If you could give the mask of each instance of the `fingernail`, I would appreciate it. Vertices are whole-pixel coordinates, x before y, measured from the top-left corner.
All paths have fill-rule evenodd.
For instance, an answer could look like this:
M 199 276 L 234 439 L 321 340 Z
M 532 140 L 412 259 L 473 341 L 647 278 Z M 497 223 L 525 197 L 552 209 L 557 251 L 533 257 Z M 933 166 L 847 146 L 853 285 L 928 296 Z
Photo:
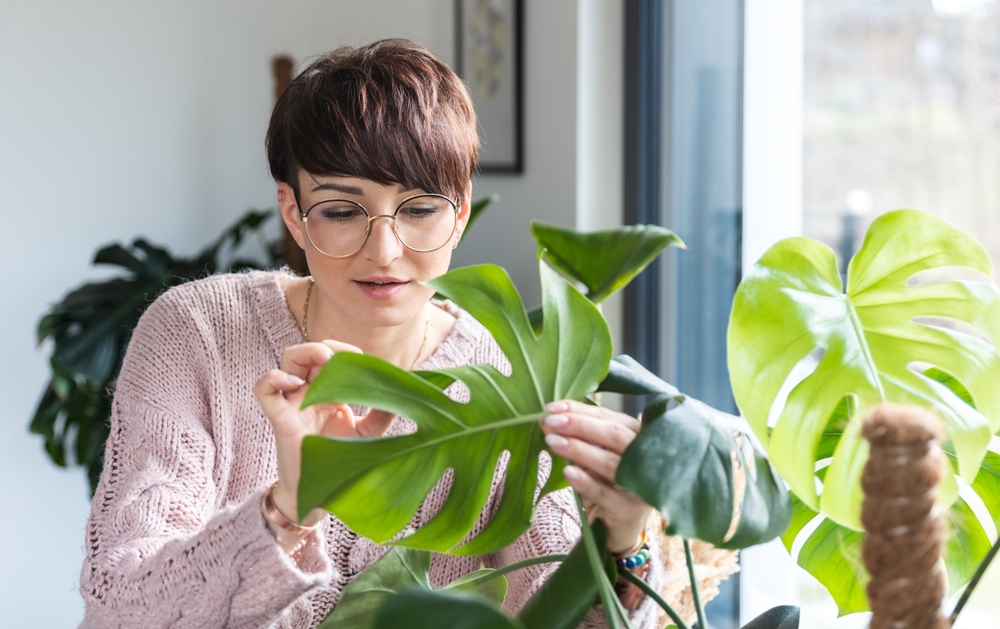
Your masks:
M 287 374 L 287 380 L 292 384 L 296 386 L 301 386 L 305 384 L 305 380 L 297 376 L 291 374 Z
M 553 402 L 546 405 L 546 410 L 552 413 L 557 413 L 569 411 L 569 405 L 565 402 Z
M 565 448 L 568 444 L 568 440 L 560 435 L 550 434 L 545 436 L 545 440 L 547 444 L 550 448 L 558 450 Z
M 544 418 L 545 423 L 549 426 L 555 428 L 566 426 L 568 423 L 568 417 L 561 415 L 549 415 Z
M 580 470 L 575 467 L 571 466 L 566 466 L 563 471 L 564 471 L 564 475 L 569 481 L 581 480 L 582 478 Z

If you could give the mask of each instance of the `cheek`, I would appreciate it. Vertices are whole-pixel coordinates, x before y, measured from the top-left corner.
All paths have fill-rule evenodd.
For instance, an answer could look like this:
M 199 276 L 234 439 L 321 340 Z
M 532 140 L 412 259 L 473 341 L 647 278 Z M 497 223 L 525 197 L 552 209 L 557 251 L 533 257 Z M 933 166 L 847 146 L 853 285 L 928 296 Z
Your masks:
M 417 262 L 419 266 L 419 275 L 421 280 L 427 280 L 436 278 L 446 273 L 450 266 L 452 250 L 449 247 L 435 252 L 420 254 L 421 258 Z

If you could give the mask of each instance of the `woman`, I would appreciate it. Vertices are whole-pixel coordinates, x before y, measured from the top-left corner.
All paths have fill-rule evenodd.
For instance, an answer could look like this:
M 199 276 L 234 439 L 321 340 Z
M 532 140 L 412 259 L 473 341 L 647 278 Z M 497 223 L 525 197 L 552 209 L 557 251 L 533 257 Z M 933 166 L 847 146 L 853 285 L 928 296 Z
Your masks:
M 467 91 L 453 72 L 416 43 L 391 39 L 357 49 L 338 49 L 315 62 L 292 83 L 275 106 L 267 136 L 267 150 L 282 217 L 307 258 L 313 276 L 303 279 L 284 272 L 215 276 L 170 290 L 151 305 L 135 330 L 117 386 L 103 474 L 93 502 L 81 587 L 86 603 L 85 627 L 315 627 L 326 616 L 345 584 L 385 552 L 319 509 L 295 523 L 300 447 L 304 436 L 373 437 L 413 430 L 408 420 L 340 405 L 298 409 L 311 380 L 336 351 L 361 351 L 408 369 L 490 363 L 503 370 L 507 362 L 486 329 L 451 303 L 429 302 L 433 292 L 419 282 L 444 274 L 469 218 L 470 185 L 478 147 L 475 118 Z M 611 482 L 621 453 L 640 427 L 634 418 L 573 402 L 559 402 L 541 424 L 551 450 L 576 464 L 565 468 L 566 480 L 584 496 L 590 516 L 605 519 L 610 550 L 626 555 L 639 551 L 650 508 Z M 486 565 L 501 566 L 533 555 L 567 552 L 580 534 L 569 490 L 552 493 L 541 501 L 532 529 L 506 550 L 487 557 L 434 556 L 431 579 L 438 586 Z M 511 573 L 507 609 L 515 612 L 555 567 L 543 564 Z M 626 592 L 637 626 L 653 626 L 657 610 L 635 590 Z M 422 525 L 447 493 L 446 480 L 433 491 L 413 524 Z M 655 587 L 661 586 L 661 561 L 650 561 L 642 574 Z M 592 613 L 588 623 L 601 625 L 600 615 Z

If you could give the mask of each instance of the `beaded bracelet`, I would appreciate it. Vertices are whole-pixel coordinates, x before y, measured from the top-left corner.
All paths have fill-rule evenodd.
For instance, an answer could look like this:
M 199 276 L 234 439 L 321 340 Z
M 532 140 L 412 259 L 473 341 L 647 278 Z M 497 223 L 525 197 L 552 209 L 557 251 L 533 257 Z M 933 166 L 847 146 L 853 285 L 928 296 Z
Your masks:
M 649 534 L 644 529 L 638 543 L 633 549 L 625 553 L 614 553 L 616 567 L 620 570 L 631 570 L 646 563 L 649 558 Z

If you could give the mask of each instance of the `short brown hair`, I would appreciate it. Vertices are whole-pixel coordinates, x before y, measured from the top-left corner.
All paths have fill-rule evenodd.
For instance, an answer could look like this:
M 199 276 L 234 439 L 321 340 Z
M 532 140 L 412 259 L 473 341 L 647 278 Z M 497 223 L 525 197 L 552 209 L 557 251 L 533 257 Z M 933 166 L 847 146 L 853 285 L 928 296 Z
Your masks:
M 266 149 L 272 178 L 290 185 L 298 196 L 298 170 L 316 175 L 338 175 L 360 177 L 386 185 L 399 184 L 447 195 L 461 202 L 476 165 L 479 144 L 476 119 L 469 93 L 459 77 L 424 47 L 406 39 L 386 39 L 360 47 L 340 47 L 319 58 L 295 78 L 279 98 L 272 113 L 266 137 Z

